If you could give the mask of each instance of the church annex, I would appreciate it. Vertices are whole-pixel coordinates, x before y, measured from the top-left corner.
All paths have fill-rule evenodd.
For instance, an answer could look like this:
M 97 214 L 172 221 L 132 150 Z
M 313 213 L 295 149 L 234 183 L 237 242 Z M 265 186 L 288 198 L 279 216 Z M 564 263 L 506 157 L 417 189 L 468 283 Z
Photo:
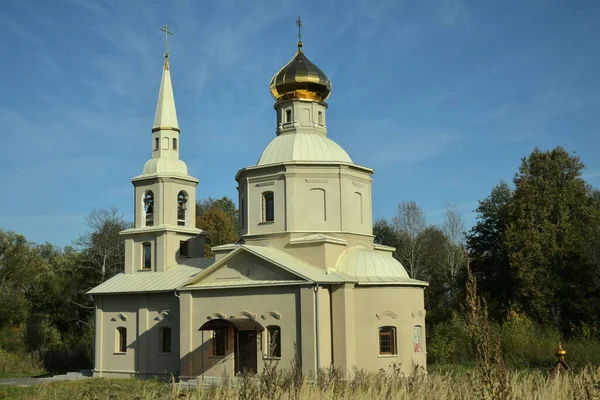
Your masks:
M 288 368 L 296 351 L 305 375 L 324 368 L 337 367 L 349 373 L 355 368 L 370 371 L 387 370 L 400 364 L 402 372 L 410 373 L 414 366 L 426 366 L 424 290 L 428 283 L 411 279 L 401 264 L 392 257 L 393 248 L 373 243 L 371 189 L 373 169 L 355 164 L 342 147 L 328 137 L 327 112 L 331 83 L 327 76 L 306 57 L 300 40 L 296 54 L 271 80 L 270 91 L 275 100 L 276 134 L 255 164 L 240 169 L 235 177 L 239 194 L 240 241 L 215 248 L 216 257 L 203 257 L 205 231 L 195 228 L 195 208 L 198 180 L 188 174 L 187 166 L 179 157 L 181 142 L 172 87 L 168 53 L 165 57 L 161 84 L 151 140 L 153 156 L 146 162 L 141 175 L 134 177 L 134 226 L 122 232 L 126 251 L 124 271 L 88 292 L 96 302 L 94 376 L 120 377 L 177 376 L 181 379 L 232 376 L 245 370 L 260 371 L 266 362 L 279 359 L 279 368 Z

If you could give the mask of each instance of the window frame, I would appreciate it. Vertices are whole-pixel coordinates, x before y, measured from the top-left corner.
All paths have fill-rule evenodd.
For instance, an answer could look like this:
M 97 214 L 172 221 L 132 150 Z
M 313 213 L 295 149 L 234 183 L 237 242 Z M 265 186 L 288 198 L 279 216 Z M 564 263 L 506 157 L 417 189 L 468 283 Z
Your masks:
M 172 354 L 172 331 L 171 327 L 166 326 L 159 328 L 159 354 Z M 168 339 L 168 341 L 165 340 Z
M 174 150 L 178 150 L 178 142 L 177 138 L 172 138 L 172 149 Z
M 116 331 L 115 338 L 115 353 L 123 354 L 127 352 L 127 328 L 122 326 L 116 328 L 115 333 Z
M 240 228 L 244 229 L 245 219 L 245 213 L 244 202 L 244 198 L 241 198 L 240 201 L 239 216 L 240 214 Z
M 220 328 L 212 331 L 212 357 L 224 357 L 227 355 L 228 347 L 228 328 Z
M 275 221 L 275 212 L 274 195 L 274 191 L 269 191 L 261 193 L 262 203 L 262 213 L 261 222 L 269 223 Z M 269 205 L 271 206 L 269 209 Z
M 150 242 L 143 242 L 142 245 L 142 269 L 147 270 L 153 269 L 152 268 L 152 243 Z
M 285 112 L 285 123 L 292 123 L 292 109 L 286 109 Z
M 181 242 L 180 240 L 179 255 L 182 257 L 189 257 L 189 242 L 186 240 L 182 240 Z
M 280 359 L 282 354 L 281 347 L 281 327 L 276 325 L 271 325 L 266 327 L 267 333 L 266 337 L 266 341 L 265 358 Z M 272 344 L 273 336 L 275 336 L 275 344 L 272 349 Z
M 392 326 L 383 326 L 378 329 L 379 337 L 379 355 L 384 356 L 393 356 L 397 355 L 396 331 L 396 327 Z M 386 346 L 389 346 L 389 351 L 384 351 L 384 340 L 386 337 L 389 342 Z

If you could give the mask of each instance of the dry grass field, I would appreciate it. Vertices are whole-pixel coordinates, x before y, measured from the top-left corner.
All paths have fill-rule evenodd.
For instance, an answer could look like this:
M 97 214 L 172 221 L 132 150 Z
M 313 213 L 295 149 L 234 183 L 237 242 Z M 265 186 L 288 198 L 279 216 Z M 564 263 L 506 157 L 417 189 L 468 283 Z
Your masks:
M 0 398 L 31 399 L 107 399 L 115 400 L 126 399 L 208 399 L 212 400 L 231 399 L 409 399 L 413 400 L 424 399 L 440 400 L 453 399 L 600 399 L 600 368 L 587 367 L 578 372 L 572 372 L 556 377 L 540 371 L 529 371 L 507 372 L 505 382 L 491 382 L 477 369 L 469 373 L 443 372 L 431 373 L 427 375 L 419 374 L 409 377 L 390 375 L 357 373 L 354 379 L 346 382 L 324 375 L 315 382 L 299 381 L 290 375 L 278 374 L 267 377 L 263 373 L 256 377 L 242 377 L 234 384 L 230 382 L 204 389 L 182 389 L 176 384 L 152 381 L 131 380 L 91 379 L 80 381 L 47 383 L 27 388 L 13 387 L 0 387 Z

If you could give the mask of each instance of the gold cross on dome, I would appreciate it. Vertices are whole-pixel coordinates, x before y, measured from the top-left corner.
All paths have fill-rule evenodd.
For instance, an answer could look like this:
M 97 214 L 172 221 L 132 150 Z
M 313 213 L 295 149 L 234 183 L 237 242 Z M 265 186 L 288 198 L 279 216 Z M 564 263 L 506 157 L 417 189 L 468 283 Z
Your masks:
M 301 43 L 302 41 L 301 36 L 301 32 L 302 22 L 300 17 L 300 15 L 296 21 L 295 21 L 298 26 L 298 42 Z
M 170 31 L 169 30 L 168 25 L 165 24 L 160 30 L 164 32 L 165 32 L 165 54 L 168 54 L 168 35 L 172 35 L 173 33 Z

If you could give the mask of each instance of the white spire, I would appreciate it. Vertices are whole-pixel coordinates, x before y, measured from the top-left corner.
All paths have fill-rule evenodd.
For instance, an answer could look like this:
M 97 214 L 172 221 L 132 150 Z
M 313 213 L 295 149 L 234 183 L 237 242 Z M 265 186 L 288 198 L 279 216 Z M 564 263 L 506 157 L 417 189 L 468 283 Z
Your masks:
M 146 162 L 143 174 L 170 174 L 187 175 L 187 167 L 183 161 L 179 159 L 180 139 L 180 130 L 177 119 L 174 98 L 169 69 L 168 54 L 165 54 L 164 66 L 154 124 L 152 130 L 152 158 Z
M 168 54 L 165 54 L 164 66 L 160 89 L 154 123 L 153 127 L 153 131 L 166 129 L 179 131 L 174 98 L 169 68 L 168 58 Z

